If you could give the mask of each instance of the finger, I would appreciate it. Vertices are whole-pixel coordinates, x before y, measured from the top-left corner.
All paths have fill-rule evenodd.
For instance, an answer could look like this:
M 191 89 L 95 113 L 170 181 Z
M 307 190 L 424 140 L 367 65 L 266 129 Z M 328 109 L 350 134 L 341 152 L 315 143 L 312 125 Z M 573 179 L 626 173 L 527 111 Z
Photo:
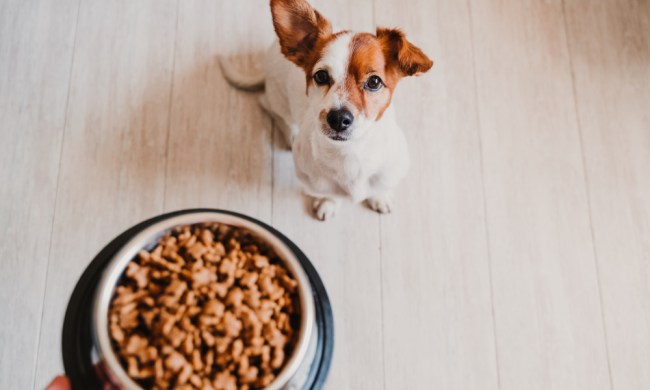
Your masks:
M 71 385 L 69 379 L 65 376 L 58 376 L 54 378 L 54 380 L 44 389 L 47 390 L 71 390 Z

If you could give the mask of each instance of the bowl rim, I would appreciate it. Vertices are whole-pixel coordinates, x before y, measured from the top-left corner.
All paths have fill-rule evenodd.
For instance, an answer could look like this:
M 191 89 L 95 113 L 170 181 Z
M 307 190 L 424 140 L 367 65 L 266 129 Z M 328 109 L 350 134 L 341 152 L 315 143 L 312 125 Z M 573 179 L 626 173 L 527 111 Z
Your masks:
M 271 390 L 278 390 L 287 385 L 302 363 L 309 347 L 309 339 L 313 333 L 315 310 L 311 284 L 307 275 L 294 252 L 270 230 L 254 221 L 238 215 L 218 210 L 213 211 L 200 211 L 170 216 L 147 227 L 130 238 L 112 257 L 102 274 L 93 300 L 92 315 L 92 337 L 99 359 L 106 367 L 110 379 L 130 390 L 142 389 L 125 371 L 113 349 L 109 333 L 108 312 L 117 283 L 122 276 L 127 266 L 136 256 L 139 251 L 154 243 L 173 228 L 186 225 L 214 222 L 248 230 L 272 247 L 298 282 L 299 297 L 301 312 L 301 321 L 298 339 L 291 356 L 280 373 L 266 389 Z

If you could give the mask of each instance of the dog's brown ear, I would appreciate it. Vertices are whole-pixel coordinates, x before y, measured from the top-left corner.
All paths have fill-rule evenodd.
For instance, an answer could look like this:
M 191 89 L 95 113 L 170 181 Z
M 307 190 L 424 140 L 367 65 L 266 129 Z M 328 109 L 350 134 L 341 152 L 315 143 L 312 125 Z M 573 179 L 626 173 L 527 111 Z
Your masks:
M 271 9 L 275 31 L 279 38 L 282 52 L 288 59 L 300 66 L 304 66 L 306 59 L 315 46 L 318 40 L 328 36 L 333 32 L 330 23 L 304 0 L 271 0 Z
M 378 27 L 376 31 L 376 35 L 382 45 L 389 66 L 395 66 L 402 76 L 417 76 L 427 71 L 432 67 L 433 63 L 420 49 L 409 42 L 402 31 L 398 29 L 391 29 Z

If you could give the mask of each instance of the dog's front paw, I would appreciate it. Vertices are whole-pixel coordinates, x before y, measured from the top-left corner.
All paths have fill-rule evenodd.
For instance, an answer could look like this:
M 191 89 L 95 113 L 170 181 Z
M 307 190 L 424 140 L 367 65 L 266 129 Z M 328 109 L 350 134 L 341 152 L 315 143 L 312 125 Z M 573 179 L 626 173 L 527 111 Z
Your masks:
M 386 214 L 392 212 L 393 204 L 392 197 L 388 196 L 379 196 L 377 197 L 373 197 L 366 199 L 366 203 L 369 208 L 381 214 Z
M 312 204 L 313 211 L 317 219 L 324 221 L 333 217 L 336 213 L 338 206 L 337 202 L 330 198 L 315 198 Z

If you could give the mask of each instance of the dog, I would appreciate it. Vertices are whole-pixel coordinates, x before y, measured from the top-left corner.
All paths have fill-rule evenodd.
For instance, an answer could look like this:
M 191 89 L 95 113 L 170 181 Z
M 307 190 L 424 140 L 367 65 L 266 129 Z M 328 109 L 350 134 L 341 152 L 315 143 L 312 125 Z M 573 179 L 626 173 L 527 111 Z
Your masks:
M 410 43 L 399 29 L 377 28 L 375 33 L 359 33 L 346 30 L 334 32 L 331 24 L 305 0 L 271 0 L 270 5 L 274 28 L 278 38 L 265 55 L 264 73 L 249 76 L 243 75 L 226 62 L 221 62 L 224 77 L 234 86 L 246 90 L 265 89 L 258 101 L 280 130 L 293 154 L 296 173 L 307 195 L 313 198 L 312 206 L 315 216 L 322 221 L 334 217 L 341 201 L 347 198 L 356 203 L 365 202 L 371 209 L 381 213 L 390 213 L 393 207 L 393 191 L 407 173 L 409 165 L 408 147 L 404 136 L 396 122 L 391 100 L 396 87 L 402 77 L 416 76 L 428 71 L 434 64 L 419 48 Z

